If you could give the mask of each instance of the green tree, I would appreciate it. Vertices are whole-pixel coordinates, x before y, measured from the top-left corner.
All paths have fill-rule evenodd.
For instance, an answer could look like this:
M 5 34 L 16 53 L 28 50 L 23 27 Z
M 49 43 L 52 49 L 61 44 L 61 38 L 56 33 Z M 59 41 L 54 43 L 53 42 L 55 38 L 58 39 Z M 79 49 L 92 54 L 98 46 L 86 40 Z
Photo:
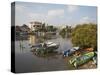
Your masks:
M 58 33 L 64 38 L 66 37 L 66 28 L 64 28 Z
M 46 32 L 46 26 L 45 25 L 47 24 L 43 23 L 42 26 L 41 31 Z
M 79 46 L 83 48 L 90 47 L 94 48 L 95 50 L 97 47 L 97 26 L 98 25 L 94 24 L 89 23 L 91 24 L 87 24 L 77 25 L 72 31 L 72 42 L 74 46 Z
M 67 35 L 67 38 L 70 38 L 71 36 L 72 31 L 72 27 L 70 26 L 66 26 L 66 27 L 61 30 L 60 31 L 59 33 L 64 39 Z

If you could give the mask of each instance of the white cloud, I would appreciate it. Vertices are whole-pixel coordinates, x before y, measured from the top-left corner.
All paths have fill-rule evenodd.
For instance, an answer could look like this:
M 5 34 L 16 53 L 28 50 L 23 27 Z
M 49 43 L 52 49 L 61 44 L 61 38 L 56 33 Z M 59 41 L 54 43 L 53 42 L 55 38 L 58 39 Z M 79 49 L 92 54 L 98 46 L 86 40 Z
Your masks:
M 82 19 L 80 21 L 80 23 L 87 23 L 92 22 L 88 16 L 86 16 L 82 17 Z
M 28 22 L 28 21 L 31 22 L 31 21 L 41 21 L 41 22 L 44 22 L 46 20 L 46 15 L 43 13 L 30 12 L 30 11 L 28 11 L 28 8 L 26 6 L 22 6 L 22 5 L 16 5 L 16 22 L 21 23 L 20 17 L 22 19 L 23 18 L 23 21 L 25 19 L 25 23 L 26 21 Z M 23 17 L 22 17 L 23 16 Z
M 71 13 L 77 10 L 78 10 L 79 7 L 74 5 L 70 5 L 66 7 L 68 8 L 67 9 L 69 13 Z
M 54 10 L 49 10 L 46 17 L 48 22 L 51 22 L 59 18 L 60 19 L 64 17 L 64 10 L 62 9 L 52 9 Z
M 90 17 L 87 16 L 83 17 L 83 20 L 89 20 L 89 18 Z
M 64 10 L 60 9 L 56 9 L 58 10 L 50 10 L 46 13 L 31 13 L 33 12 L 27 13 L 28 18 L 29 17 L 30 18 L 42 19 L 46 18 L 44 19 L 48 18 L 52 18 L 52 19 L 56 17 L 59 17 L 60 15 L 60 17 L 64 15 Z
M 64 10 L 62 9 L 56 9 L 54 10 L 49 10 L 48 12 L 48 16 L 51 17 L 60 16 L 64 15 Z
M 42 13 L 31 13 L 33 12 L 29 13 L 28 12 L 27 17 L 32 21 L 40 21 L 45 22 L 46 20 L 46 14 Z
M 64 12 L 65 14 L 64 9 L 55 9 L 47 10 L 44 14 L 43 12 L 39 12 L 31 11 L 31 12 L 27 10 L 29 9 L 25 6 L 20 5 L 16 5 L 16 10 L 17 14 L 16 12 L 16 18 L 18 18 L 18 19 L 15 19 L 19 22 L 17 23 L 23 23 L 19 19 L 19 17 L 21 17 L 21 18 L 21 19 L 24 18 L 25 20 L 25 22 L 32 21 L 39 21 L 48 23 L 52 23 L 53 21 L 59 19 L 57 18 L 62 19 L 64 16 Z M 22 17 L 21 16 L 24 16 Z
M 24 10 L 25 12 L 26 7 L 21 5 L 16 5 L 15 9 L 16 7 L 16 12 L 22 12 L 22 14 Z
M 39 21 L 48 23 L 52 23 L 52 21 L 59 19 L 57 18 L 62 19 L 64 16 L 64 10 L 62 9 L 56 9 L 54 10 L 49 10 L 45 13 L 32 13 L 32 12 L 27 14 L 28 18 L 30 18 L 31 21 Z

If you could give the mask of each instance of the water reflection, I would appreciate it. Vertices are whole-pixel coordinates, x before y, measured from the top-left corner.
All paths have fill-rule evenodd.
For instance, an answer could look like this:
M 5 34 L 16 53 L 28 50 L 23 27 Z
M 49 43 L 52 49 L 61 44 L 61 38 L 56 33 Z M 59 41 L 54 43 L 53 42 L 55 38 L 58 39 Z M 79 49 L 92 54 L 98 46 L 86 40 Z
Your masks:
M 19 41 L 20 51 L 23 51 L 23 47 L 24 49 L 23 44 L 23 40 L 21 41 Z
M 49 42 L 47 41 L 52 42 L 60 44 L 59 45 L 58 49 L 54 49 L 53 52 L 54 53 L 49 53 L 43 52 L 43 49 L 42 52 L 42 54 L 40 54 L 41 52 L 39 51 L 40 53 L 39 53 L 33 50 L 34 49 L 30 50 L 34 53 L 33 54 L 38 56 L 39 57 L 49 57 L 57 54 L 61 54 L 62 52 L 71 48 L 72 48 L 72 44 L 70 38 L 63 38 L 63 37 L 59 35 L 60 36 L 56 35 L 52 35 L 49 39 L 47 37 L 46 39 L 41 37 L 42 36 L 38 37 L 35 35 L 30 35 L 29 38 L 29 45 L 32 45 L 30 46 L 41 43 L 41 39 L 42 40 L 44 40 L 42 42 Z M 57 37 L 58 38 L 53 38 L 53 37 Z M 43 54 L 44 53 L 46 54 Z
M 60 44 L 59 48 L 56 50 L 59 52 L 61 52 L 68 49 L 72 47 L 72 43 L 71 43 L 70 39 L 65 38 L 65 39 L 60 36 L 57 36 L 57 38 L 50 38 L 45 40 L 44 38 L 38 37 L 34 35 L 20 35 L 22 36 L 18 36 L 15 43 L 15 52 L 16 50 L 15 54 L 15 58 L 16 64 L 15 63 L 16 67 L 16 72 L 31 72 L 44 71 L 48 71 L 59 70 L 74 69 L 68 65 L 70 64 L 67 65 L 65 61 L 60 54 L 54 54 L 52 53 L 48 55 L 50 56 L 47 56 L 43 57 L 34 55 L 33 51 L 32 53 L 31 50 L 30 45 L 33 45 L 41 42 L 41 40 L 44 41 L 51 41 L 57 43 L 59 42 Z
M 32 45 L 36 44 L 37 42 L 36 36 L 34 35 L 30 35 L 29 38 L 29 44 Z
M 22 40 L 19 41 L 20 52 L 24 53 L 22 52 L 24 52 L 26 48 L 24 44 L 24 41 Z
M 39 37 L 35 35 L 20 35 L 22 36 L 17 36 L 16 38 L 16 42 L 18 42 L 16 46 L 19 45 L 20 50 L 23 51 L 24 49 L 28 49 L 33 45 L 38 44 L 42 42 L 49 42 L 47 41 L 51 42 L 50 41 L 55 43 L 59 43 L 60 45 L 58 49 L 56 50 L 59 52 L 61 52 L 69 49 L 72 48 L 72 44 L 70 38 L 62 38 L 61 36 L 57 36 L 58 37 L 56 38 L 51 38 L 54 37 L 57 35 L 54 36 L 54 35 L 50 38 L 48 39 L 44 39 L 43 37 Z M 18 51 L 17 47 L 16 48 Z

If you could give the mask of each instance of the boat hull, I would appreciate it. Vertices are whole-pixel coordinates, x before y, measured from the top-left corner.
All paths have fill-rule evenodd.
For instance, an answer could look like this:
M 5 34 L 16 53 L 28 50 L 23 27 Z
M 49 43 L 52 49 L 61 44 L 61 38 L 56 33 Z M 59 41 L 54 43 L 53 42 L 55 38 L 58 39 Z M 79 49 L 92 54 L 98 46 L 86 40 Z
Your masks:
M 79 57 L 73 58 L 69 61 L 71 65 L 72 64 L 74 67 L 78 67 L 78 66 L 83 64 L 87 62 L 94 57 L 94 52 L 91 52 L 87 53 Z

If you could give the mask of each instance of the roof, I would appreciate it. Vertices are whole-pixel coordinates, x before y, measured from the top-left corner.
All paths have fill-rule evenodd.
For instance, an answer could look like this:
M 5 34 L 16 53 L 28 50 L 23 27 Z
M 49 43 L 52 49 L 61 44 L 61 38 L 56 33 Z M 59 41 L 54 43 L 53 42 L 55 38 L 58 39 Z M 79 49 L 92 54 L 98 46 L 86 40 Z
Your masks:
M 35 21 L 33 22 L 29 22 L 32 24 L 43 24 L 41 22 Z

